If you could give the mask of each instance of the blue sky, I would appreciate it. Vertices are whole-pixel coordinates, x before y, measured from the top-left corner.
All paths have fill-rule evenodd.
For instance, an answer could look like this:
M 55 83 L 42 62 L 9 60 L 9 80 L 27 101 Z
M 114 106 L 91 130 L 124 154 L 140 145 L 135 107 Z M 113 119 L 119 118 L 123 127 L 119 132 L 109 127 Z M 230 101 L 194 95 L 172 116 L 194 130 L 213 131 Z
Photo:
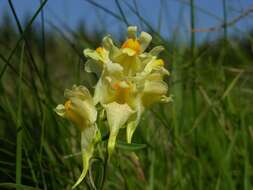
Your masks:
M 173 32 L 177 31 L 178 36 L 184 40 L 188 40 L 190 35 L 189 0 L 119 0 L 128 21 L 132 25 L 136 25 L 145 29 L 140 23 L 138 17 L 126 6 L 126 2 L 134 6 L 134 1 L 135 1 L 141 16 L 150 23 L 153 28 L 161 33 L 164 38 L 168 38 L 172 36 Z M 96 28 L 117 36 L 121 30 L 125 30 L 125 25 L 103 11 L 96 8 L 85 0 L 48 0 L 44 10 L 46 19 L 51 21 L 60 26 L 64 30 L 59 21 L 60 20 L 74 30 L 80 22 L 85 23 L 88 31 L 92 31 Z M 195 0 L 196 10 L 196 28 L 207 28 L 221 24 L 223 19 L 222 4 L 222 0 Z M 30 15 L 31 16 L 39 6 L 40 0 L 12 0 L 13 3 L 17 11 L 19 18 L 23 19 Z M 253 0 L 227 0 L 228 20 L 230 20 L 236 16 L 253 4 Z M 253 13 L 250 16 L 242 20 L 228 30 L 229 32 L 244 35 L 244 32 L 253 27 Z M 115 2 L 115 0 L 92 0 L 117 14 L 120 14 Z M 0 0 L 0 16 L 5 12 L 10 13 L 7 0 Z M 210 33 L 196 33 L 199 40 L 204 39 L 208 36 L 212 38 L 222 33 L 223 32 L 214 32 Z M 40 22 L 39 16 L 35 22 Z M 162 18 L 159 25 L 159 17 Z M 1 23 L 3 17 L 0 20 Z

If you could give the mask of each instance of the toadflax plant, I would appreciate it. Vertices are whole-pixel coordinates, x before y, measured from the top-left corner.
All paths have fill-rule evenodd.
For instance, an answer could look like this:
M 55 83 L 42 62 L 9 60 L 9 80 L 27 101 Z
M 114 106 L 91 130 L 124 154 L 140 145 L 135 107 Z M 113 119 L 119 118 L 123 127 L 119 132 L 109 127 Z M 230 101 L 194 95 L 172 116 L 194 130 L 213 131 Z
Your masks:
M 126 128 L 126 141 L 130 143 L 135 130 L 139 123 L 142 114 L 147 107 L 156 102 L 167 102 L 172 99 L 166 95 L 169 86 L 163 81 L 164 76 L 170 73 L 165 69 L 163 60 L 158 58 L 159 53 L 163 50 L 162 46 L 154 47 L 150 52 L 145 52 L 152 39 L 151 35 L 145 32 L 141 32 L 137 37 L 137 27 L 131 25 L 128 29 L 128 37 L 121 47 L 115 46 L 110 36 L 106 36 L 102 41 L 102 45 L 95 50 L 85 49 L 84 54 L 88 59 L 85 66 L 85 71 L 97 74 L 99 79 L 95 87 L 93 98 L 86 87 L 74 85 L 71 90 L 65 90 L 65 96 L 67 100 L 64 105 L 58 105 L 55 110 L 57 114 L 68 119 L 78 126 L 81 132 L 81 141 L 83 168 L 81 175 L 73 187 L 74 189 L 84 179 L 89 167 L 89 160 L 92 156 L 95 144 L 101 141 L 101 135 L 96 123 L 98 112 L 105 112 L 106 120 L 108 124 L 110 133 L 107 146 L 109 157 L 111 156 L 115 146 L 117 136 L 121 128 Z M 96 109 L 99 105 L 103 109 Z

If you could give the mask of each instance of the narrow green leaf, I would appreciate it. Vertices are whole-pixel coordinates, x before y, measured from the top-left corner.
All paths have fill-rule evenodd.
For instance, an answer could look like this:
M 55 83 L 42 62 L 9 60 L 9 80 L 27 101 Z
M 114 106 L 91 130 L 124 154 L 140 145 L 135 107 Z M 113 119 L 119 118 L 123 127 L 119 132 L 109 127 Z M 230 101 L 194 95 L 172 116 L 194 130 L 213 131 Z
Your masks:
M 116 147 L 122 149 L 132 151 L 143 149 L 147 147 L 147 145 L 145 144 L 141 144 L 133 143 L 129 144 L 125 142 L 121 141 L 118 141 L 116 145 Z

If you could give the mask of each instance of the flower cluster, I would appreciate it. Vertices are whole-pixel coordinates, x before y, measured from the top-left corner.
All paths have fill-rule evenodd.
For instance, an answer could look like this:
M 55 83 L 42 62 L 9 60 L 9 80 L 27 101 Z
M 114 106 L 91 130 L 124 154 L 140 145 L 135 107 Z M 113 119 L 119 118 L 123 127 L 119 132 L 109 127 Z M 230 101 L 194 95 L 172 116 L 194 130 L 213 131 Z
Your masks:
M 128 143 L 131 143 L 134 132 L 140 121 L 141 116 L 145 109 L 152 104 L 159 101 L 168 102 L 171 98 L 166 96 L 168 89 L 167 85 L 163 80 L 164 76 L 170 73 L 165 69 L 163 60 L 158 58 L 159 53 L 163 50 L 163 46 L 158 46 L 147 52 L 145 52 L 152 39 L 151 35 L 145 32 L 141 32 L 137 37 L 137 27 L 131 25 L 128 29 L 128 37 L 120 48 L 116 46 L 110 36 L 103 37 L 102 45 L 95 50 L 85 49 L 84 54 L 88 59 L 85 66 L 86 72 L 91 72 L 96 74 L 99 78 L 95 87 L 94 96 L 92 97 L 87 89 L 83 86 L 75 86 L 70 90 L 65 90 L 65 96 L 67 100 L 64 105 L 58 105 L 55 110 L 58 114 L 70 120 L 79 127 L 82 133 L 82 145 L 83 171 L 79 179 L 73 187 L 76 187 L 83 179 L 87 173 L 89 161 L 93 153 L 94 145 L 101 140 L 99 129 L 96 124 L 97 116 L 97 105 L 100 105 L 108 123 L 110 133 L 107 146 L 109 155 L 110 156 L 114 150 L 117 136 L 121 128 L 126 128 L 126 138 Z

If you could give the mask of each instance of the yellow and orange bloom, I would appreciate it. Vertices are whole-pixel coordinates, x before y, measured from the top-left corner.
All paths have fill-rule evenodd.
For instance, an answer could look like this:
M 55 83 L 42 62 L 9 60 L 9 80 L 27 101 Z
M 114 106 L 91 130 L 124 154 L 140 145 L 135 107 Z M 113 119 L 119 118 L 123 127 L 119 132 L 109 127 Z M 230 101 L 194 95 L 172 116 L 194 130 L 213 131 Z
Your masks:
M 151 35 L 142 31 L 139 37 L 137 34 L 137 27 L 132 26 L 128 28 L 128 37 L 124 43 L 119 47 L 115 46 L 110 36 L 106 36 L 103 40 L 102 47 L 98 47 L 100 52 L 103 48 L 103 53 L 107 55 L 103 60 L 103 66 L 99 72 L 101 74 L 98 82 L 95 88 L 94 100 L 95 104 L 99 103 L 103 106 L 107 114 L 107 118 L 110 127 L 110 131 L 114 134 L 109 138 L 108 147 L 111 153 L 114 148 L 117 133 L 121 127 L 127 127 L 127 142 L 130 143 L 134 132 L 140 120 L 141 115 L 148 106 L 158 101 L 168 101 L 171 99 L 165 96 L 168 90 L 167 84 L 163 81 L 163 77 L 170 74 L 165 68 L 163 60 L 157 58 L 159 54 L 163 49 L 162 45 L 154 48 L 149 52 L 145 52 L 152 39 Z M 113 122 L 109 122 L 114 119 L 110 111 L 110 106 L 117 107 L 118 114 L 119 113 L 127 112 L 124 116 L 124 122 L 115 122 L 119 124 L 111 126 Z M 92 56 L 85 51 L 85 55 L 89 58 L 87 63 L 90 63 L 90 59 L 94 60 Z M 90 65 L 88 65 L 86 71 L 91 72 Z M 93 51 L 93 52 L 97 52 L 98 49 Z M 99 73 L 96 70 L 95 73 Z
M 75 124 L 81 131 L 81 145 L 82 151 L 83 169 L 81 174 L 79 178 L 72 188 L 74 188 L 81 183 L 85 176 L 88 170 L 89 166 L 89 161 L 93 154 L 94 146 L 100 139 L 100 133 L 96 125 L 97 113 L 96 107 L 93 102 L 93 99 L 88 90 L 88 89 L 83 86 L 78 86 L 74 85 L 71 89 L 66 89 L 64 94 L 67 99 L 64 105 L 62 104 L 58 105 L 55 110 L 57 114 L 69 120 Z
M 107 146 L 110 157 L 114 149 L 118 133 L 121 128 L 126 128 L 126 138 L 128 143 L 131 143 L 134 132 L 140 121 L 142 113 L 152 104 L 158 102 L 167 102 L 172 99 L 166 95 L 168 91 L 168 86 L 163 80 L 164 76 L 168 76 L 169 72 L 165 67 L 165 61 L 159 58 L 159 53 L 165 49 L 161 46 L 156 46 L 148 52 L 145 52 L 152 39 L 151 35 L 142 31 L 138 37 L 137 32 L 137 27 L 131 25 L 128 29 L 128 34 L 127 38 L 120 47 L 116 46 L 110 36 L 103 37 L 101 46 L 94 50 L 88 49 L 84 49 L 84 54 L 88 59 L 85 66 L 86 72 L 95 73 L 99 78 L 95 88 L 93 98 L 85 87 L 79 86 L 73 86 L 72 90 L 66 90 L 65 93 L 67 100 L 64 105 L 57 105 L 56 112 L 60 115 L 70 120 L 81 129 L 82 133 L 83 165 L 83 171 L 80 177 L 74 186 L 75 188 L 83 179 L 87 172 L 89 160 L 92 155 L 95 143 L 99 141 L 100 134 L 96 125 L 97 113 L 96 105 L 102 105 L 102 113 L 104 113 L 109 127 L 110 133 Z

